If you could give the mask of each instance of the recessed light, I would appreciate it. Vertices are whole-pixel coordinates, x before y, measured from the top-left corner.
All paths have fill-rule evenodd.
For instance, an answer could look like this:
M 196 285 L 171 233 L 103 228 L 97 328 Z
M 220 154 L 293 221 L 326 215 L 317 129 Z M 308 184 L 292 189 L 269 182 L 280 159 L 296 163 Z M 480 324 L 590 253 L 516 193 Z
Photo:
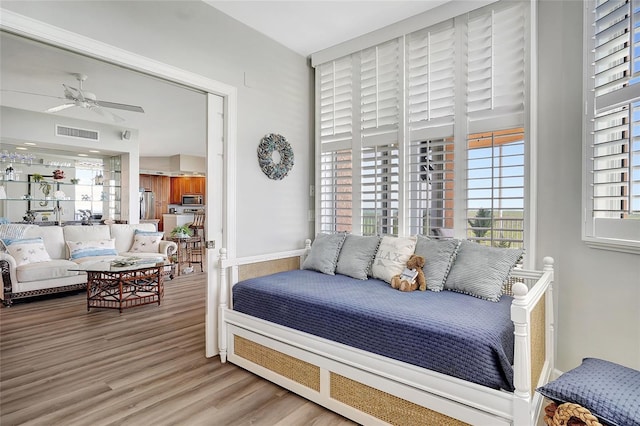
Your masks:
M 100 153 L 100 151 L 98 150 L 89 150 L 90 153 Z
M 28 150 L 28 148 L 22 147 L 17 147 L 14 149 L 19 150 Z
M 88 157 L 88 154 L 79 153 L 78 156 L 84 157 Z
M 38 144 L 31 142 L 25 142 L 24 145 L 32 146 L 36 146 Z

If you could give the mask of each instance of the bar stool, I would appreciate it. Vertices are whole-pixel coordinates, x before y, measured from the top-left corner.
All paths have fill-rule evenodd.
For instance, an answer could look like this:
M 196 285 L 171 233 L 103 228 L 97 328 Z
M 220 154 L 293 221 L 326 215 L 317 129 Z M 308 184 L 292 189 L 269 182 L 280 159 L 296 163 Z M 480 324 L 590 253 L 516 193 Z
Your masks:
M 205 213 L 204 210 L 198 210 L 194 215 L 194 220 L 189 226 L 194 232 L 194 237 L 190 243 L 190 261 L 189 259 L 190 266 L 195 263 L 200 265 L 201 272 L 203 272 L 203 265 L 204 249 L 203 245 L 204 233 Z

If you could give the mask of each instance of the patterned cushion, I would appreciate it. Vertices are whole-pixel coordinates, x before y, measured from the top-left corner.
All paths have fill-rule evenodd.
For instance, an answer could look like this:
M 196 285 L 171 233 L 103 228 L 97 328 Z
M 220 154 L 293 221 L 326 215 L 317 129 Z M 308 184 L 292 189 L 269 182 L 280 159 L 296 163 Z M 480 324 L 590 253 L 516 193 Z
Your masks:
M 444 288 L 444 284 L 456 255 L 460 241 L 455 239 L 439 240 L 433 240 L 418 234 L 415 254 L 425 257 L 425 265 L 423 269 L 427 283 L 427 290 L 440 291 Z
M 498 301 L 502 293 L 503 284 L 507 279 L 512 269 L 522 257 L 523 249 L 509 249 L 492 247 L 466 240 L 462 240 L 450 272 L 446 279 L 444 289 L 456 291 L 494 302 Z
M 80 241 L 66 241 L 69 251 L 71 260 L 87 257 L 117 255 L 117 252 L 115 248 L 115 239 L 110 239 L 106 240 Z
M 302 269 L 314 270 L 325 274 L 334 275 L 340 251 L 347 233 L 336 233 L 334 234 L 318 234 L 313 242 L 310 253 L 303 263 Z
M 153 232 L 136 230 L 134 234 L 133 244 L 129 250 L 129 252 L 136 253 L 159 253 L 159 246 L 164 234 L 161 232 Z
M 43 239 L 39 236 L 34 238 L 16 239 L 5 238 L 2 241 L 7 251 L 16 261 L 16 266 L 25 265 L 31 263 L 43 262 L 50 261 L 51 259 L 45 247 Z
M 563 374 L 557 379 L 537 389 L 539 393 L 559 404 L 567 402 L 578 404 L 587 409 L 602 422 L 614 426 L 640 426 L 640 371 L 629 368 L 604 360 L 593 358 L 585 358 L 580 366 Z
M 381 238 L 377 236 L 367 236 L 347 235 L 340 252 L 336 269 L 336 273 L 349 276 L 356 279 L 367 280 L 370 267 L 377 250 Z
M 383 236 L 378 249 L 372 268 L 372 273 L 373 277 L 389 283 L 394 275 L 401 274 L 404 269 L 409 258 L 414 252 L 416 244 L 416 237 L 403 237 Z

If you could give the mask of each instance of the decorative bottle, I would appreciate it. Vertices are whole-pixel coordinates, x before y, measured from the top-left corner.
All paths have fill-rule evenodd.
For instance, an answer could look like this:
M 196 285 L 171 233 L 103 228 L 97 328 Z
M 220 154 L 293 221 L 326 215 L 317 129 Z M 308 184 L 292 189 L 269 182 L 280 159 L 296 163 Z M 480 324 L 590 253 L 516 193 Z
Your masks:
M 5 178 L 7 181 L 11 181 L 15 180 L 15 173 L 11 163 L 6 169 L 5 172 Z

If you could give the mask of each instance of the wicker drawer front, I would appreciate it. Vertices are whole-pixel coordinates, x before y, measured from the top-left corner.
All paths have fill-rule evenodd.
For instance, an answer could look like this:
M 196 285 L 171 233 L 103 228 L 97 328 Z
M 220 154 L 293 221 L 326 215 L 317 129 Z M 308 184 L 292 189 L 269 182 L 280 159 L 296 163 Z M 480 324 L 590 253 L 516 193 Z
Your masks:
M 393 425 L 428 425 L 451 426 L 467 425 L 468 424 L 389 394 L 352 380 L 332 372 L 330 376 L 330 394 L 332 398 Z
M 320 393 L 320 368 L 314 365 L 279 352 L 236 335 L 234 335 L 234 354 L 263 367 Z

